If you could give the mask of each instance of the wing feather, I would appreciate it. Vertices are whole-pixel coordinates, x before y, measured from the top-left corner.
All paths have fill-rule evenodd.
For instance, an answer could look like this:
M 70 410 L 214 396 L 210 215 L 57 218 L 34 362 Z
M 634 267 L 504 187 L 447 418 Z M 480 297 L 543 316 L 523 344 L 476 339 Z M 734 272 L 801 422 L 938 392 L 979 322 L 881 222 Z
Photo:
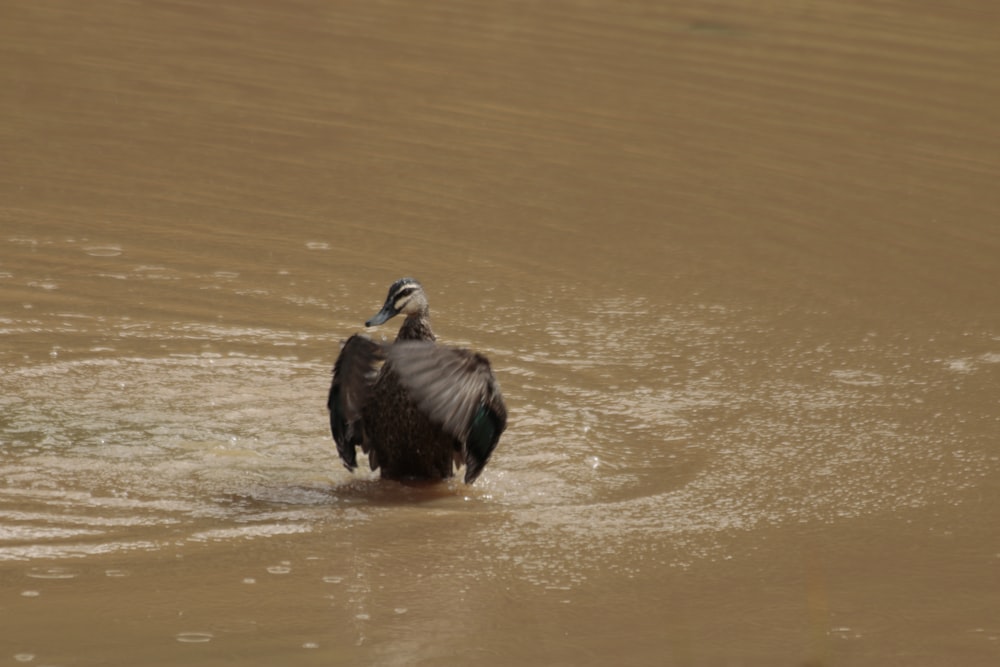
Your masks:
M 344 344 L 334 366 L 332 383 L 328 398 L 328 407 L 330 414 L 331 431 L 341 458 L 348 470 L 357 468 L 355 447 L 363 442 L 364 434 L 362 419 L 362 411 L 371 393 L 371 388 L 377 375 L 378 363 L 386 358 L 383 346 L 361 335 L 352 335 Z
M 426 341 L 397 341 L 388 352 L 388 361 L 417 405 L 433 421 L 440 424 L 444 430 L 464 444 L 467 440 L 477 411 L 492 393 L 491 387 L 495 382 L 488 360 L 483 356 L 466 349 L 445 346 Z

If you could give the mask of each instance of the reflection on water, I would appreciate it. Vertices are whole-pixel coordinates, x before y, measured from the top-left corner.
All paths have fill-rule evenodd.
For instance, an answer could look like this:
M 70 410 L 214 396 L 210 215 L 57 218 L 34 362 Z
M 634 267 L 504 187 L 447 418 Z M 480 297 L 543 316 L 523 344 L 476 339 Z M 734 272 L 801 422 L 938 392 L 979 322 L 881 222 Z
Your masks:
M 83 5 L 46 0 L 7 6 L 0 24 L 6 172 L 0 183 L 0 601 L 7 611 L 0 657 L 30 664 L 609 664 L 939 664 L 994 665 L 999 651 L 997 390 L 1000 385 L 999 252 L 993 23 L 956 6 L 910 9 L 849 3 L 607 4 L 548 6 L 293 3 Z M 327 429 L 325 398 L 338 345 L 381 305 L 386 281 L 409 273 L 423 279 L 441 340 L 486 351 L 503 386 L 511 420 L 492 462 L 476 484 L 402 485 L 342 469 Z

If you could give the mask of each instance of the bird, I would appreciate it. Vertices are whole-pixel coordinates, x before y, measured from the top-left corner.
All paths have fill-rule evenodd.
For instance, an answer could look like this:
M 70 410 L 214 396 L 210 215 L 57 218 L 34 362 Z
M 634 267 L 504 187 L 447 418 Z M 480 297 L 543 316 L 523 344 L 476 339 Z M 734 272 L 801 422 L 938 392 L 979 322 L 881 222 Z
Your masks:
M 471 350 L 437 343 L 430 323 L 428 299 L 420 282 L 408 277 L 393 281 L 381 309 L 365 323 L 366 328 L 380 325 L 399 314 L 405 316 L 393 343 L 377 342 L 362 334 L 354 334 L 344 342 L 333 368 L 333 378 L 327 401 L 332 435 L 344 466 L 352 473 L 357 467 L 357 446 L 368 456 L 370 469 L 379 471 L 382 479 L 439 481 L 453 476 L 456 467 L 465 466 L 464 484 L 473 484 L 488 462 L 507 424 L 507 409 L 487 356 Z

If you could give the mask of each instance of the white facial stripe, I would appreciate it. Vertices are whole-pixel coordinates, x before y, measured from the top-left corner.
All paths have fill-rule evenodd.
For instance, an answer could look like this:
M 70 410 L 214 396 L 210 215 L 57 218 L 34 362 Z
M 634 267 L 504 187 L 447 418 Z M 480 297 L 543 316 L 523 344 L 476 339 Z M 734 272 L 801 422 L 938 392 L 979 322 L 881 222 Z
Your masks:
M 412 290 L 412 292 L 403 296 L 398 297 L 394 302 L 394 308 L 399 312 L 410 313 L 407 309 L 409 307 L 413 307 L 412 302 L 412 295 L 421 289 L 418 283 L 406 283 L 398 288 L 395 292 L 400 293 L 408 290 Z

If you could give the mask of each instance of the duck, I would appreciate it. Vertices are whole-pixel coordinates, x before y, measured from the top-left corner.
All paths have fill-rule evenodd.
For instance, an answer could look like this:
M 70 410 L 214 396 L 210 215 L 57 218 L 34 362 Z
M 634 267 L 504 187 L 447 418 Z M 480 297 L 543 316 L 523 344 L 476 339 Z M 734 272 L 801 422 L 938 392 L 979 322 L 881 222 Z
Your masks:
M 331 431 L 341 461 L 351 473 L 357 469 L 357 446 L 367 455 L 370 470 L 379 470 L 381 478 L 400 481 L 441 481 L 453 476 L 456 468 L 464 467 L 464 484 L 471 484 L 479 477 L 497 445 L 507 423 L 507 409 L 487 356 L 469 349 L 439 344 L 431 327 L 429 305 L 422 283 L 408 276 L 391 283 L 382 309 L 364 323 L 366 327 L 380 326 L 397 315 L 405 316 L 393 343 L 378 342 L 363 334 L 354 334 L 344 342 L 334 365 L 332 382 L 327 401 Z

